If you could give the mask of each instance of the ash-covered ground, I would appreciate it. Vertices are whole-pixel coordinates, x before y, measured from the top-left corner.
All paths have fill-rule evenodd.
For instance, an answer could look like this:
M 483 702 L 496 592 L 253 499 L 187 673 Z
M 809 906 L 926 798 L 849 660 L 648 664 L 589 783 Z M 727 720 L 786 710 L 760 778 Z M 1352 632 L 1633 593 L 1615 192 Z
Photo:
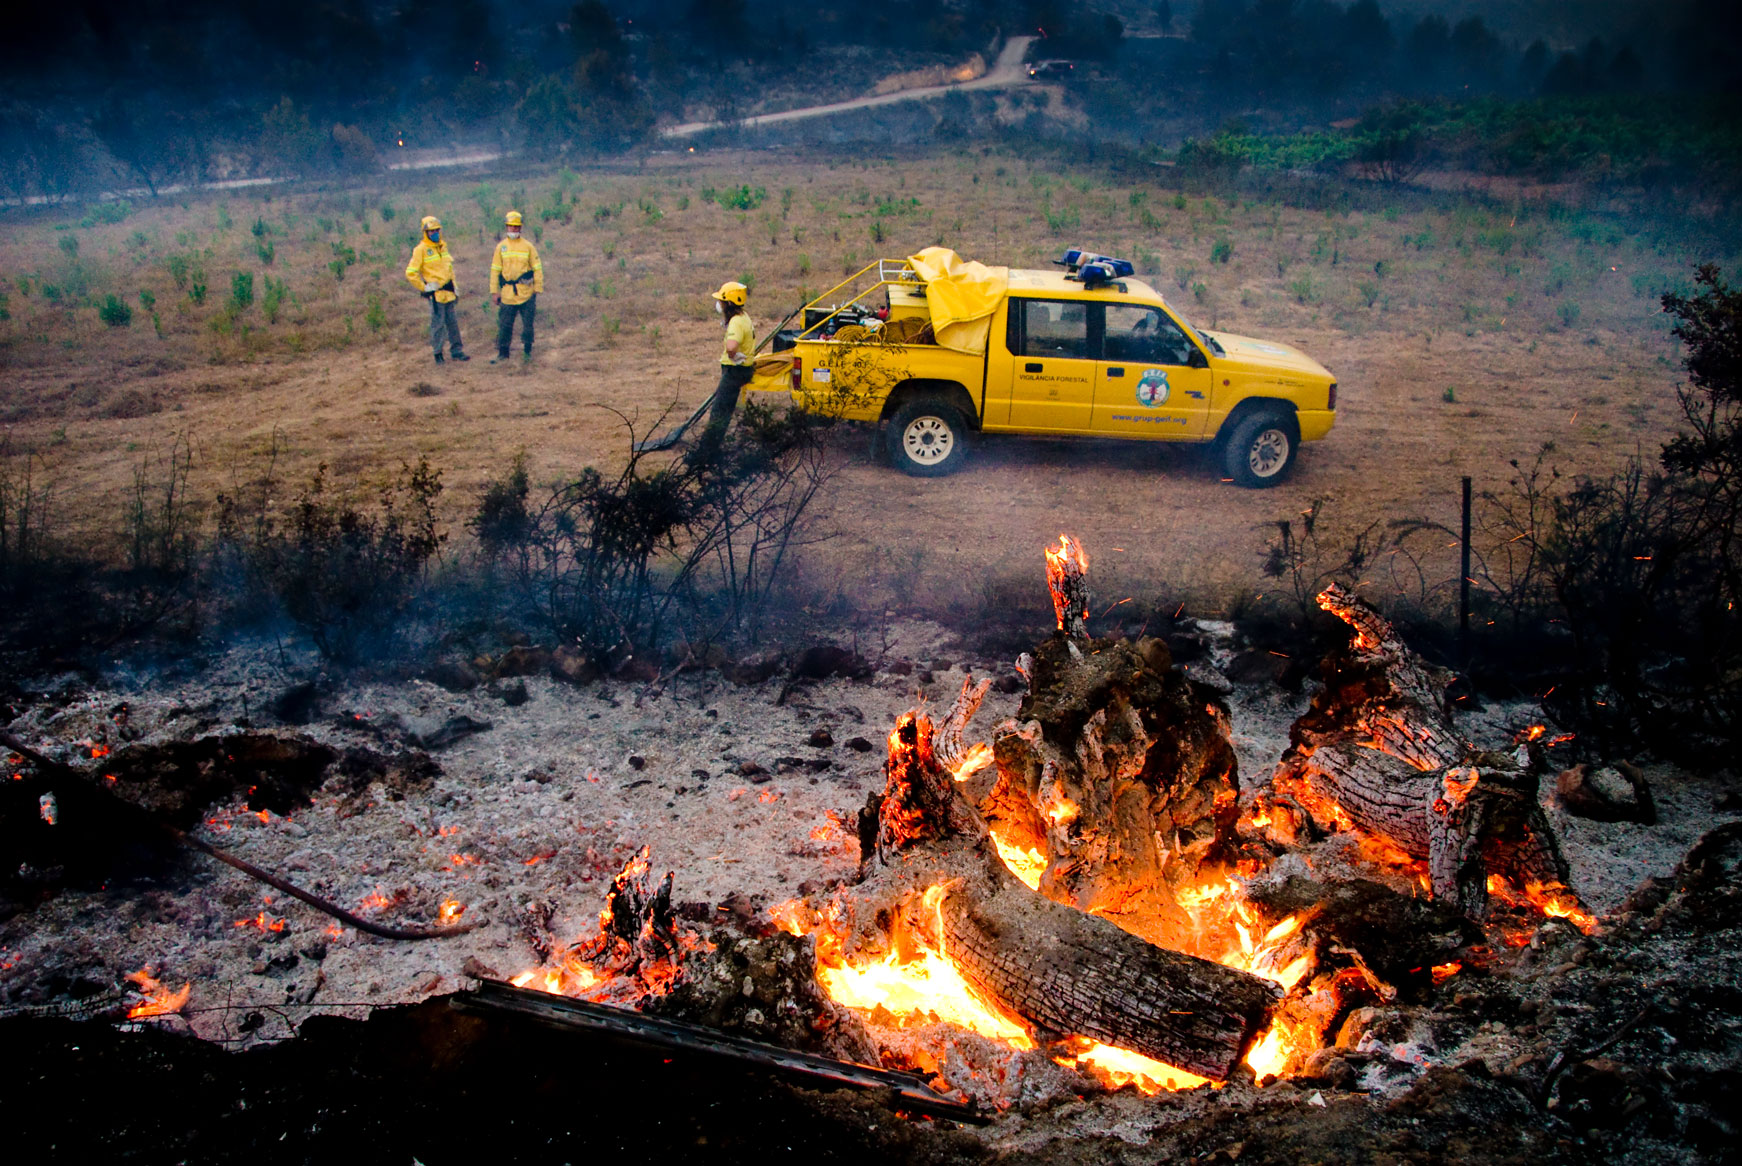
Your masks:
M 464 934 L 411 944 L 371 938 L 203 856 L 184 851 L 136 869 L 92 863 L 18 872 L 0 944 L 0 1023 L 125 1006 L 139 997 L 125 976 L 145 970 L 168 988 L 191 985 L 185 1008 L 150 1024 L 240 1051 L 281 1044 L 319 1014 L 358 1018 L 538 967 L 547 951 L 594 933 L 609 879 L 645 844 L 656 872 L 672 869 L 683 918 L 718 947 L 701 967 L 739 986 L 690 999 L 693 1015 L 769 1040 L 798 1037 L 816 1006 L 804 942 L 768 933 L 767 906 L 854 875 L 859 859 L 852 818 L 881 777 L 888 729 L 916 700 L 947 707 L 969 672 L 1001 678 L 969 731 L 984 738 L 1020 701 L 1010 661 L 985 658 L 939 626 L 913 621 L 809 659 L 679 674 L 661 681 L 557 680 L 538 656 L 492 681 L 351 682 L 273 647 L 238 647 L 204 668 L 120 672 L 99 684 L 51 676 L 23 686 L 8 732 L 133 800 L 187 817 L 203 839 L 380 923 L 488 922 Z M 1676 871 L 1697 841 L 1735 813 L 1720 783 L 1648 764 L 1658 823 L 1596 823 L 1564 813 L 1549 781 L 1541 794 L 1586 903 L 1605 920 L 1593 936 L 1552 920 L 1491 968 L 1453 976 L 1429 998 L 1361 1011 L 1303 1076 L 1260 1088 L 1249 1082 L 1156 1096 L 1100 1090 L 1075 1072 L 1040 1076 L 985 1128 L 944 1134 L 845 1095 L 782 1095 L 823 1122 L 854 1127 L 845 1151 L 944 1159 L 1307 1161 L 1734 1160 L 1734 1133 L 1724 1101 L 1742 1081 L 1742 973 L 1737 952 L 1740 838 L 1716 838 L 1694 866 Z M 1232 626 L 1201 624 L 1202 652 L 1181 666 L 1226 695 L 1245 794 L 1266 782 L 1313 687 L 1291 692 L 1241 648 Z M 1491 704 L 1460 722 L 1476 743 L 1499 747 L 1540 714 L 1528 704 Z M 247 781 L 263 737 L 297 742 L 296 762 L 269 758 L 282 788 Z M 1332 845 L 1314 853 L 1317 874 L 1361 859 Z M 207 776 L 166 793 L 160 778 L 179 763 Z M 960 1036 L 965 1064 L 982 1038 Z

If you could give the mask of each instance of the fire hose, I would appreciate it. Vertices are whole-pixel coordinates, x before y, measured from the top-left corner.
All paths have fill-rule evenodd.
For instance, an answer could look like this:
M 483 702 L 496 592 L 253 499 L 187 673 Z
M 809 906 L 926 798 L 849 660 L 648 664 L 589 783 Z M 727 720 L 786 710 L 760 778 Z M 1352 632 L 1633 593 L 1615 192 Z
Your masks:
M 48 773 L 58 773 L 78 781 L 88 789 L 99 792 L 127 806 L 128 811 L 186 847 L 207 855 L 301 901 L 359 931 L 385 939 L 407 941 L 441 938 L 468 933 L 486 925 L 489 920 L 481 918 L 465 923 L 435 927 L 399 928 L 374 923 L 242 859 L 221 850 L 179 828 L 162 821 L 141 808 L 101 790 L 85 779 L 87 775 L 75 767 L 52 759 L 26 745 L 11 734 L 0 731 L 0 744 Z

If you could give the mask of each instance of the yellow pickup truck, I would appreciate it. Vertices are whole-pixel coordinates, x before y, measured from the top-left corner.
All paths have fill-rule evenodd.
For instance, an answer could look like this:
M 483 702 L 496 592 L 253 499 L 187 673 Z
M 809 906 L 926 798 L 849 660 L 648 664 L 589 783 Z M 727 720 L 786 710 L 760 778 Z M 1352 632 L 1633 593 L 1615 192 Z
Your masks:
M 755 388 L 788 390 L 798 408 L 884 426 L 893 464 L 913 475 L 939 476 L 961 468 L 968 432 L 1217 443 L 1226 477 L 1251 488 L 1274 485 L 1288 473 L 1300 443 L 1325 437 L 1334 424 L 1337 384 L 1326 368 L 1290 346 L 1195 328 L 1123 261 L 1074 250 L 1059 261 L 1060 271 L 1009 269 L 962 261 L 953 251 L 935 246 L 905 260 L 879 260 L 808 304 L 800 329 L 775 348 L 788 363 L 771 363 Z

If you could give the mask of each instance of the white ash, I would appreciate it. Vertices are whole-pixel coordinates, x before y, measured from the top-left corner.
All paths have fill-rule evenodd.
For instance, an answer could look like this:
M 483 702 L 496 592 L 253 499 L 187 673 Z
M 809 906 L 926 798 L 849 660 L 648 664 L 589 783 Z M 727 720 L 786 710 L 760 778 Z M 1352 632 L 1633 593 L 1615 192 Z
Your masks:
M 853 877 L 859 856 L 850 824 L 867 791 L 880 786 L 885 738 L 897 715 L 921 699 L 947 707 L 970 665 L 976 675 L 1008 672 L 1009 661 L 975 660 L 944 628 L 918 621 L 892 624 L 873 660 L 884 666 L 867 682 L 831 679 L 787 687 L 783 678 L 739 688 L 711 673 L 679 675 L 662 691 L 607 680 L 581 689 L 546 677 L 525 677 L 528 701 L 513 708 L 482 688 L 456 695 L 427 682 L 355 683 L 322 680 L 321 719 L 296 731 L 330 745 L 379 744 L 371 725 L 439 724 L 460 715 L 493 725 L 437 753 L 443 775 L 397 802 L 378 785 L 360 799 L 321 794 L 305 810 L 263 821 L 237 803 L 212 808 L 200 833 L 210 842 L 383 923 L 431 923 L 449 898 L 489 926 L 449 939 L 400 944 L 363 935 L 194 853 L 164 885 L 63 892 L 0 926 L 0 1004 L 39 1003 L 56 973 L 122 987 L 123 973 L 147 967 L 169 987 L 194 986 L 185 1016 L 198 1036 L 244 1044 L 286 1036 L 307 1015 L 410 1002 L 470 985 L 469 966 L 509 976 L 540 963 L 523 926 L 526 904 L 546 904 L 557 948 L 592 932 L 611 876 L 645 842 L 656 871 L 676 871 L 675 900 L 719 903 L 736 894 L 761 908 L 797 894 L 801 884 Z M 70 759 L 74 741 L 119 744 L 112 709 L 127 701 L 130 737 L 147 743 L 187 740 L 254 719 L 293 681 L 278 647 L 234 649 L 196 677 L 138 673 L 31 711 L 7 728 Z M 1711 820 L 1712 787 L 1659 766 L 1648 768 L 1661 819 L 1655 827 L 1585 822 L 1557 811 L 1549 781 L 1544 796 L 1573 870 L 1573 884 L 1597 910 L 1612 909 L 1644 876 L 1667 874 Z M 1266 783 L 1310 694 L 1228 682 L 1212 666 L 1232 630 L 1205 626 L 1213 636 L 1209 659 L 1187 669 L 1227 693 L 1244 795 Z M 1505 706 L 1462 721 L 1479 745 L 1500 747 L 1510 720 L 1532 715 L 1526 706 Z M 1015 712 L 1020 697 L 992 691 L 968 732 L 972 741 Z M 979 1060 L 978 1040 L 954 1037 L 963 1064 Z M 780 764 L 781 757 L 830 762 L 822 773 Z M 1076 1077 L 1035 1066 L 1035 1087 Z M 806 743 L 815 730 L 827 728 L 835 743 L 819 749 Z M 887 670 L 900 659 L 917 664 L 908 675 Z M 312 675 L 315 663 L 305 655 L 289 662 Z

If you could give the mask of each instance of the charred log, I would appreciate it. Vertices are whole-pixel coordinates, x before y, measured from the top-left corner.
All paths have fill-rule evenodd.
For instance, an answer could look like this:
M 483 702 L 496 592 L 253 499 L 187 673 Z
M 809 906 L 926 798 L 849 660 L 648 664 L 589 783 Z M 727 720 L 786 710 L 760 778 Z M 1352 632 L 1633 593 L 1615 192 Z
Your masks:
M 967 982 L 994 1004 L 1050 1032 L 1081 1035 L 1129 1049 L 1212 1079 L 1225 1079 L 1249 1047 L 1281 993 L 1271 982 L 1203 959 L 1157 947 L 1107 921 L 1028 890 L 1005 869 L 979 816 L 958 797 L 955 782 L 934 756 L 930 719 L 913 712 L 902 717 L 892 738 L 884 792 L 868 803 L 861 829 L 869 835 L 875 819 L 875 850 L 868 851 L 857 899 L 871 909 L 860 913 L 886 934 L 889 909 L 875 904 L 913 900 L 925 888 L 930 927 Z
M 1479 920 L 1488 914 L 1490 878 L 1497 876 L 1577 904 L 1566 884 L 1570 874 L 1551 827 L 1536 800 L 1538 755 L 1527 745 L 1513 754 L 1476 752 L 1456 731 L 1444 693 L 1450 675 L 1425 663 L 1406 646 L 1389 623 L 1365 603 L 1334 584 L 1319 596 L 1320 606 L 1346 621 L 1355 632 L 1348 647 L 1329 656 L 1323 666 L 1325 686 L 1291 730 L 1291 744 L 1273 783 L 1278 794 L 1305 809 L 1322 829 L 1348 825 L 1381 836 L 1427 866 L 1431 892 Z
M 999 780 L 980 806 L 993 830 L 1009 844 L 1043 851 L 1048 864 L 1039 889 L 1049 897 L 1116 919 L 1153 938 L 1187 922 L 1174 898 L 1174 888 L 1203 882 L 1232 861 L 1237 843 L 1237 771 L 1226 710 L 1216 695 L 1174 669 L 1167 647 L 1160 639 L 1083 641 L 1087 651 L 1072 651 L 1072 641 L 1058 635 L 1041 645 L 1028 665 L 1029 689 L 1015 720 L 1000 727 L 993 740 Z

